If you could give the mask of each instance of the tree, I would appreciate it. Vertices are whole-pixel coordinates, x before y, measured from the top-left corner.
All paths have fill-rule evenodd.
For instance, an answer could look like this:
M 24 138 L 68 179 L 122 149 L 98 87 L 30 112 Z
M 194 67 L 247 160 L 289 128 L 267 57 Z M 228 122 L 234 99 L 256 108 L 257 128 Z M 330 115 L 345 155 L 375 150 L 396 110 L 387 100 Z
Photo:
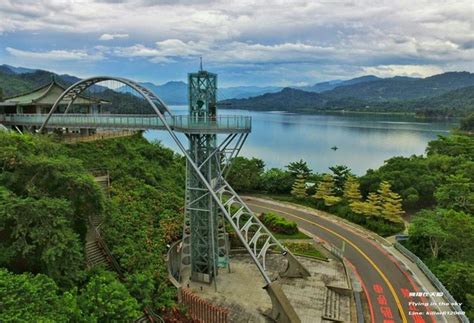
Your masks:
M 353 176 L 349 176 L 346 181 L 344 185 L 344 190 L 343 195 L 347 200 L 347 201 L 351 203 L 352 202 L 360 201 L 362 197 L 361 193 L 360 192 L 360 185 L 357 179 Z
M 417 253 L 420 257 L 424 258 L 430 256 L 437 259 L 440 256 L 454 260 L 474 261 L 474 219 L 471 215 L 453 210 L 438 209 L 432 210 L 423 210 L 419 212 L 413 217 L 409 230 L 410 237 L 409 244 Z
M 474 112 L 472 112 L 460 121 L 460 129 L 463 131 L 471 132 L 474 131 Z
M 323 199 L 326 206 L 331 206 L 338 203 L 339 202 L 341 198 L 334 195 L 334 183 L 333 178 L 331 175 L 327 174 L 325 175 L 324 175 L 321 181 L 318 185 L 318 187 L 316 193 L 312 196 L 316 199 Z
M 336 195 L 341 196 L 342 196 L 344 189 L 344 185 L 348 177 L 352 175 L 350 170 L 347 166 L 343 165 L 336 165 L 328 168 L 333 172 L 333 177 L 335 185 L 335 191 Z
M 381 214 L 381 210 L 382 210 L 380 198 L 378 194 L 374 192 L 370 192 L 367 197 L 367 204 L 366 215 L 374 217 L 379 217 Z
M 18 274 L 14 274 L 0 267 L 0 297 L 1 303 L 0 322 L 24 321 L 27 322 L 62 322 L 71 321 L 72 317 L 77 315 L 79 311 L 75 302 L 75 297 L 69 293 L 61 294 L 58 287 L 52 279 L 45 275 L 39 274 L 34 276 L 30 273 Z
M 434 194 L 439 207 L 444 208 L 449 208 L 470 213 L 474 213 L 474 183 L 463 174 L 458 174 L 449 176 L 446 183 L 438 187 Z
M 431 256 L 436 259 L 444 246 L 448 238 L 448 234 L 443 226 L 442 221 L 443 213 L 439 211 L 423 210 L 416 214 L 417 215 L 413 218 L 409 229 L 410 241 L 428 241 Z
M 286 166 L 286 167 L 291 174 L 295 177 L 298 175 L 302 175 L 305 179 L 306 178 L 310 175 L 312 171 L 308 166 L 306 162 L 302 159 L 299 160 L 301 161 L 292 162 Z
M 457 302 L 463 303 L 463 309 L 469 310 L 469 304 L 467 304 L 468 298 L 468 293 L 472 293 L 474 289 L 474 263 L 462 262 L 443 261 L 433 267 L 433 273 L 440 279 L 443 284 L 453 295 Z
M 391 186 L 387 181 L 383 181 L 380 185 L 378 192 L 380 197 L 381 207 L 381 212 L 382 216 L 388 220 L 395 222 L 403 222 L 402 215 L 405 213 L 402 208 L 402 201 L 400 196 L 396 193 L 392 192 Z
M 137 301 L 131 296 L 123 284 L 118 281 L 115 274 L 108 272 L 99 272 L 93 275 L 87 284 L 82 290 L 78 298 L 78 304 L 82 311 L 83 318 L 88 322 L 93 322 L 134 321 L 141 315 Z
M 4 101 L 3 100 L 3 90 L 4 89 L 0 88 L 0 102 Z
M 292 187 L 291 193 L 295 198 L 300 199 L 301 199 L 307 196 L 306 191 L 306 186 L 305 179 L 302 174 L 298 174 L 296 179 Z
M 78 235 L 72 230 L 70 222 L 66 219 L 72 214 L 70 204 L 60 199 L 44 198 L 38 199 L 17 197 L 12 193 L 0 187 L 0 226 L 5 232 L 2 245 L 3 255 L 0 259 L 0 265 L 19 271 L 41 272 L 47 274 L 62 286 L 70 286 L 81 279 L 83 274 L 82 270 L 84 261 L 83 256 L 83 247 Z
M 255 191 L 261 187 L 261 177 L 264 171 L 265 164 L 261 159 L 253 158 L 249 159 L 244 157 L 235 157 L 232 162 L 232 166 L 228 175 L 228 180 L 235 190 L 244 192 Z
M 291 193 L 292 185 L 295 179 L 289 172 L 276 168 L 272 168 L 263 173 L 262 178 L 262 183 L 263 189 L 269 193 L 274 193 L 278 194 Z

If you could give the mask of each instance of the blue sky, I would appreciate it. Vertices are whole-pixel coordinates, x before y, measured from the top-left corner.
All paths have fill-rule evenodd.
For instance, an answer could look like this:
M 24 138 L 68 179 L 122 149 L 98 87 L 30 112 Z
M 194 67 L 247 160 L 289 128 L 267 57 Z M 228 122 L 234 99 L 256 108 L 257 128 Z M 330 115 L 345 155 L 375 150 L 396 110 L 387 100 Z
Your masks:
M 199 56 L 203 56 L 205 69 L 219 73 L 221 86 L 250 85 L 305 85 L 332 79 L 345 79 L 368 74 L 386 77 L 397 75 L 426 76 L 454 70 L 474 71 L 474 1 L 466 1 L 366 1 L 324 0 L 320 1 L 278 0 L 255 1 L 149 0 L 0 0 L 0 63 L 43 69 L 85 77 L 99 74 L 121 76 L 140 81 L 149 81 L 159 84 L 171 80 L 185 80 L 187 72 L 198 69 Z

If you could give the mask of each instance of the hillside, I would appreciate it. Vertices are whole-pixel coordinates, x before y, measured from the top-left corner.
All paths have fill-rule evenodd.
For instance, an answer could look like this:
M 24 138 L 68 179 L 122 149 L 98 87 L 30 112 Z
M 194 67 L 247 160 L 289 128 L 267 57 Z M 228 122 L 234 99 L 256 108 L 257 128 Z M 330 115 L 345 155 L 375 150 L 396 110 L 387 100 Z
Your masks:
M 184 105 L 188 103 L 188 87 L 187 83 L 180 81 L 172 81 L 159 85 L 149 82 L 144 82 L 140 84 L 151 90 L 161 98 L 165 102 L 170 105 Z M 219 100 L 238 98 L 245 98 L 276 92 L 281 90 L 281 87 L 268 87 L 246 86 L 219 88 L 217 96 Z M 127 87 L 123 86 L 118 89 L 118 91 L 123 93 L 130 92 Z
M 423 79 L 404 78 L 400 77 L 389 79 L 376 80 L 344 86 L 339 86 L 332 90 L 319 93 L 296 90 L 291 91 L 287 89 L 276 93 L 268 94 L 246 99 L 223 100 L 230 108 L 241 108 L 253 110 L 271 110 L 315 112 L 319 110 L 344 110 L 367 111 L 398 112 L 411 112 L 429 116 L 447 116 L 462 115 L 474 109 L 474 78 L 474 74 L 463 72 L 459 73 L 451 72 Z M 379 93 L 384 93 L 388 98 L 370 92 Z M 355 90 L 360 88 L 360 93 Z
M 361 83 L 376 81 L 382 79 L 372 75 L 367 75 L 365 76 L 359 77 L 347 80 L 336 80 L 324 82 L 317 83 L 311 86 L 299 87 L 296 88 L 305 91 L 321 93 L 322 92 L 331 90 L 337 87 L 351 85 Z
M 355 84 L 335 87 L 333 90 L 323 92 L 323 94 L 329 98 L 335 99 L 344 98 L 353 98 L 371 101 L 405 100 L 438 96 L 449 91 L 468 86 L 474 85 L 474 74 L 466 72 L 448 72 L 422 79 L 418 79 L 399 77 L 375 80 L 370 82 L 363 82 Z
M 230 108 L 244 108 L 254 110 L 281 110 L 285 111 L 292 110 L 318 109 L 325 105 L 325 99 L 320 93 L 309 92 L 291 88 L 285 88 L 280 91 L 275 93 L 268 93 L 258 96 L 245 99 L 234 99 L 221 101 L 224 103 L 230 103 Z M 287 108 L 291 106 L 291 110 Z
M 168 285 L 165 262 L 166 244 L 177 239 L 182 221 L 179 209 L 184 204 L 184 164 L 182 158 L 157 143 L 149 143 L 141 135 L 73 145 L 58 143 L 47 137 L 0 133 L 0 161 L 3 166 L 0 182 L 0 226 L 1 230 L 0 249 L 0 298 L 3 306 L 0 315 L 1 323 L 20 317 L 25 321 L 62 322 L 133 322 L 140 316 L 145 305 L 164 312 L 174 304 L 175 290 Z M 88 217 L 94 215 L 102 219 L 101 230 L 108 247 L 123 269 L 126 280 L 119 280 L 113 272 L 87 268 L 84 258 Z M 105 194 L 93 179 L 90 169 L 107 169 L 112 179 L 109 194 Z
M 6 98 L 27 92 L 39 87 L 50 82 L 54 76 L 57 82 L 66 87 L 80 80 L 81 79 L 70 75 L 59 75 L 48 71 L 40 70 L 36 70 L 33 72 L 16 73 L 7 66 L 3 64 L 0 68 L 0 88 L 3 93 L 3 98 Z M 112 103 L 103 107 L 108 111 L 114 113 L 149 113 L 151 108 L 140 98 L 128 93 L 120 93 L 103 86 L 95 85 L 91 87 L 93 95 Z

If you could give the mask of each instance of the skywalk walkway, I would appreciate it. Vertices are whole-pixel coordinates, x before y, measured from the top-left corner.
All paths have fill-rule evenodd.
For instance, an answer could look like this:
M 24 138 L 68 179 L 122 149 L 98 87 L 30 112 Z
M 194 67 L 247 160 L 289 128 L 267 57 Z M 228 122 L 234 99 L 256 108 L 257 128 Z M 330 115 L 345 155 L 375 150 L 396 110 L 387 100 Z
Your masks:
M 97 114 L 53 114 L 49 120 L 46 128 L 82 128 L 89 129 L 93 128 L 143 130 L 153 129 L 160 130 L 164 130 L 165 126 L 157 115 Z M 251 130 L 251 117 L 245 116 L 220 116 L 212 118 L 194 118 L 187 115 L 178 115 L 174 116 L 165 116 L 166 121 L 173 131 L 192 134 L 211 133 L 249 133 Z M 40 127 L 47 118 L 47 114 L 8 114 L 4 115 L 0 115 L 0 124 L 12 126 L 35 126 Z

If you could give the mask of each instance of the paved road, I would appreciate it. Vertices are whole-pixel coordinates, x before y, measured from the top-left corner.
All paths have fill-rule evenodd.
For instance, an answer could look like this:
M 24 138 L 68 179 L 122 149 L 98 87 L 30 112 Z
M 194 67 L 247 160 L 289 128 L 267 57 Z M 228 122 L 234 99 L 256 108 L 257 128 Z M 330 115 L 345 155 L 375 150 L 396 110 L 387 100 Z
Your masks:
M 421 323 L 436 322 L 436 318 L 425 314 L 425 310 L 436 310 L 422 305 L 414 307 L 409 305 L 409 301 L 420 302 L 427 302 L 431 300 L 418 297 L 410 297 L 408 293 L 422 290 L 416 284 L 410 274 L 405 272 L 402 266 L 377 243 L 360 233 L 356 232 L 346 225 L 332 221 L 326 217 L 316 215 L 315 212 L 296 208 L 279 203 L 246 197 L 245 201 L 255 213 L 272 211 L 296 222 L 299 226 L 326 241 L 336 246 L 340 247 L 345 240 L 345 257 L 355 269 L 368 300 L 372 321 L 378 323 L 411 322 Z M 410 315 L 409 311 L 423 312 L 423 315 Z

